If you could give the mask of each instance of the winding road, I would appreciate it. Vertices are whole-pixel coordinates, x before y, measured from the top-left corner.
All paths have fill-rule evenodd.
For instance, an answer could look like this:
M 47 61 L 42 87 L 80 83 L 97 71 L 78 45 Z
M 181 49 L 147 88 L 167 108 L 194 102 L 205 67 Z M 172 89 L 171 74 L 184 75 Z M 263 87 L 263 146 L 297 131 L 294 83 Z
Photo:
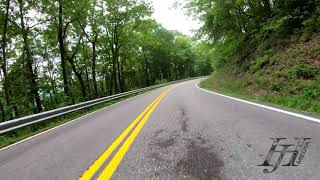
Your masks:
M 6 148 L 0 150 L 0 180 L 21 180 L 28 179 L 37 180 L 92 179 L 201 179 L 291 179 L 320 179 L 320 124 L 298 116 L 250 104 L 219 95 L 207 92 L 197 87 L 198 80 L 192 80 L 157 89 L 129 99 L 105 108 Z M 285 166 L 293 155 L 289 150 L 293 151 L 297 143 L 296 137 L 308 137 L 308 146 L 302 145 L 305 149 L 303 153 L 299 152 L 300 164 L 296 166 Z M 273 142 L 272 138 L 283 138 L 276 147 L 276 152 L 270 156 L 270 167 L 257 166 L 264 162 Z M 290 144 L 279 166 L 274 172 L 264 174 L 263 169 L 271 171 L 285 144 Z

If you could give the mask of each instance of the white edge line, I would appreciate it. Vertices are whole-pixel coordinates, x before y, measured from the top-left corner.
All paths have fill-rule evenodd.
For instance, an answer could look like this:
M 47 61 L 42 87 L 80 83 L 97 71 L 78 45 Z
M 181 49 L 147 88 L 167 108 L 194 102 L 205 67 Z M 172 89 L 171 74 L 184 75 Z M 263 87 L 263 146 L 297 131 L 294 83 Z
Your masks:
M 126 99 L 115 103 L 102 108 L 92 112 L 84 115 L 72 120 L 66 122 L 62 124 L 49 129 L 34 135 L 26 138 L 17 142 L 4 147 L 0 149 L 0 152 L 5 150 L 9 148 L 24 142 L 36 137 L 54 130 L 58 128 L 66 125 L 79 120 L 83 119 L 83 118 L 95 113 L 99 111 L 101 111 L 107 108 L 108 108 L 112 107 L 121 103 L 123 103 L 132 99 L 140 96 L 145 95 L 146 91 L 145 93 L 140 94 Z M 157 88 L 153 90 L 157 90 L 159 88 Z M 149 92 L 153 91 L 152 89 L 151 91 L 147 91 Z
M 227 98 L 241 102 L 256 106 L 270 110 L 286 114 L 292 116 L 293 116 L 307 120 L 315 122 L 320 123 L 320 121 L 319 119 L 304 115 L 291 112 L 287 111 L 272 107 L 260 104 L 259 104 L 252 102 L 240 99 L 225 95 L 211 91 L 204 89 L 200 87 L 199 86 L 199 85 L 201 81 L 199 81 L 196 85 L 197 88 L 203 91 L 210 93 Z

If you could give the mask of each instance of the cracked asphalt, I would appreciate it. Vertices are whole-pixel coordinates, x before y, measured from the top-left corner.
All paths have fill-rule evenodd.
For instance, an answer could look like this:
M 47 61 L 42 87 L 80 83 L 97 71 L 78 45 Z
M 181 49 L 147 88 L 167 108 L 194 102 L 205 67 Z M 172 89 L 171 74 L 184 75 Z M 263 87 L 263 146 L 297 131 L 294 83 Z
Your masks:
M 181 83 L 164 98 L 155 109 L 122 160 L 111 179 L 184 179 L 188 180 L 233 179 L 253 180 L 258 179 L 320 179 L 320 124 L 296 117 L 266 109 L 205 92 L 195 86 L 200 80 L 193 80 Z M 6 149 L 0 151 L 0 180 L 31 179 L 78 179 L 83 173 L 158 95 L 170 87 L 163 87 L 111 106 L 28 140 Z M 268 174 L 262 172 L 265 167 L 257 166 L 263 163 L 270 148 L 274 137 L 289 138 L 283 144 L 295 144 L 294 137 L 310 137 L 311 141 L 300 166 L 280 167 L 273 172 Z M 280 165 L 287 164 L 291 156 L 288 152 Z M 273 156 L 275 161 L 279 153 Z M 110 159 L 103 164 L 107 165 Z

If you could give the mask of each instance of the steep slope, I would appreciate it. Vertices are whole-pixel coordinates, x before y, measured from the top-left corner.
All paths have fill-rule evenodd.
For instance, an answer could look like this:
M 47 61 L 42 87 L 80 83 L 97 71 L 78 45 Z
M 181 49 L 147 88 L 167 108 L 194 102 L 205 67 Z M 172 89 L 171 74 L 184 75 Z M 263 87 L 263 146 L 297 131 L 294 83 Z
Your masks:
M 209 79 L 202 83 L 202 86 L 209 89 L 226 93 L 232 95 L 240 96 L 244 98 L 275 104 L 304 111 L 311 112 L 320 113 L 320 36 L 319 35 L 313 35 L 305 40 L 301 40 L 288 43 L 276 47 L 262 48 L 258 48 L 243 61 L 234 62 L 225 64 L 215 72 Z

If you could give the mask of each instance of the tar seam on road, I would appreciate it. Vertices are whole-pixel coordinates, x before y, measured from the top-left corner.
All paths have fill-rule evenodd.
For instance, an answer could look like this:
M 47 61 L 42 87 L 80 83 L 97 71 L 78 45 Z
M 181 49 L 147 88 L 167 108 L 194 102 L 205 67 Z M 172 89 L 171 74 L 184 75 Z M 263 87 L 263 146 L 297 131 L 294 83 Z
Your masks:
M 286 114 L 292 116 L 300 118 L 311 121 L 315 122 L 320 123 L 320 121 L 319 119 L 304 115 L 287 111 L 283 110 L 268 106 L 252 102 L 240 99 L 225 95 L 211 91 L 204 89 L 198 86 L 201 81 L 196 84 L 196 86 L 197 88 L 203 91 L 220 96 L 234 100 L 245 103 L 256 106 L 270 110 Z
M 171 91 L 174 87 L 163 92 L 134 120 L 120 135 L 100 156 L 87 170 L 79 179 L 82 180 L 87 180 L 92 178 L 105 162 L 108 158 L 122 142 L 122 145 L 107 165 L 97 179 L 103 179 L 103 180 L 111 178 L 111 177 L 117 168 L 126 153 L 137 136 L 152 113 L 163 97 Z M 123 141 L 126 137 L 127 139 L 123 143 Z M 132 133 L 127 137 L 130 132 Z

